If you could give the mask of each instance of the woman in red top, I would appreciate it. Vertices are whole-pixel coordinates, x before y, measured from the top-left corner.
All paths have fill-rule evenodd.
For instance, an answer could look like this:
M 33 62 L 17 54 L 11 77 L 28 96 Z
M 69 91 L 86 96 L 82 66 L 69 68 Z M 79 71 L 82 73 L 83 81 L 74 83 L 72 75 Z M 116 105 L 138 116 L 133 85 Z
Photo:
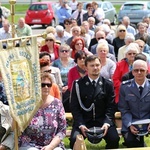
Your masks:
M 86 73 L 85 67 L 85 63 L 86 55 L 84 51 L 81 50 L 79 51 L 75 54 L 75 58 L 74 60 L 77 65 L 69 70 L 68 77 L 68 89 L 70 92 L 72 85 L 73 81 L 76 81 L 74 80 L 81 78 L 79 77 L 83 77 Z
M 89 50 L 85 47 L 85 43 L 82 37 L 75 37 L 72 41 L 70 47 L 72 48 L 72 52 L 71 57 L 74 58 L 75 57 L 75 53 L 79 51 L 80 50 L 84 51 L 86 54 L 87 55 L 94 55 L 92 53 L 88 51 Z
M 40 53 L 41 52 L 48 52 L 51 56 L 51 61 L 52 61 L 56 60 L 59 56 L 58 49 L 59 49 L 59 45 L 55 43 L 55 38 L 53 34 L 51 33 L 49 33 L 46 38 L 45 41 L 45 45 L 41 47 Z
M 138 52 L 139 54 L 139 48 L 138 44 L 134 43 L 130 43 L 127 47 L 125 53 L 125 58 L 118 62 L 116 68 L 116 69 L 113 76 L 113 80 L 115 91 L 115 96 L 116 94 L 115 101 L 117 104 L 119 100 L 119 93 L 120 85 L 122 80 L 122 76 L 126 73 L 132 70 L 132 65 L 134 61 L 135 56 Z

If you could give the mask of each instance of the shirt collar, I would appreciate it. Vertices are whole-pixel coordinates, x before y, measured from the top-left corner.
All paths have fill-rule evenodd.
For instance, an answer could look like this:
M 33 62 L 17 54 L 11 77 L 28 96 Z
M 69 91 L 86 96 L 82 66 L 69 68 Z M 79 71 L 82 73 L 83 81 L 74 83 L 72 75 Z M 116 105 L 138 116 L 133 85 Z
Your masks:
M 99 77 L 94 80 L 97 84 L 99 78 Z M 92 83 L 93 79 L 92 79 L 89 77 L 88 77 L 91 83 Z
M 142 85 L 140 85 L 135 81 L 136 84 L 139 89 L 140 86 L 144 88 L 144 87 L 146 80 L 145 80 Z

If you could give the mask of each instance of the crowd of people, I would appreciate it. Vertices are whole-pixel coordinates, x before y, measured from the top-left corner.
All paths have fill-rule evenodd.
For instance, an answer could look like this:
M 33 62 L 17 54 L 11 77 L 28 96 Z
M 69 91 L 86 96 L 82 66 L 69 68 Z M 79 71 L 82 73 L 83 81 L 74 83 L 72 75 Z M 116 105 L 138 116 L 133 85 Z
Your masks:
M 150 98 L 149 100 L 150 88 L 149 74 L 150 68 L 150 18 L 146 16 L 143 17 L 143 21 L 134 26 L 130 22 L 129 16 L 124 16 L 121 22 L 114 28 L 112 28 L 110 21 L 105 18 L 105 13 L 99 8 L 96 2 L 86 4 L 86 12 L 83 8 L 83 4 L 74 0 L 67 2 L 67 0 L 62 0 L 57 8 L 57 14 L 59 23 L 56 27 L 48 26 L 45 31 L 47 33 L 47 37 L 39 43 L 39 57 L 41 73 L 42 104 L 39 110 L 37 111 L 29 125 L 19 138 L 19 150 L 27 150 L 31 148 L 46 150 L 65 150 L 62 140 L 65 137 L 67 124 L 65 116 L 65 112 L 71 112 L 74 120 L 70 139 L 70 147 L 72 150 L 78 134 L 82 134 L 85 139 L 87 137 L 86 133 L 92 126 L 101 127 L 104 131 L 103 137 L 106 142 L 106 149 L 115 149 L 119 147 L 119 139 L 114 120 L 114 115 L 116 111 L 120 111 L 122 118 L 122 134 L 124 138 L 124 144 L 128 147 L 144 147 L 143 140 L 139 140 L 138 135 L 138 129 L 131 123 L 137 120 L 150 119 Z M 16 37 L 28 36 L 32 35 L 32 28 L 26 24 L 24 18 L 20 18 L 16 27 Z M 7 19 L 3 21 L 0 31 L 0 40 L 11 38 L 10 26 Z M 8 105 L 2 78 L 0 88 L 1 89 L 0 98 L 4 105 Z M 13 145 L 7 145 L 3 140 L 0 146 L 0 150 L 13 149 Z M 7 49 L 7 42 L 2 46 Z M 150 131 L 150 125 L 148 125 L 146 130 Z M 21 43 L 17 43 L 17 47 Z M 139 87 L 142 88 L 142 93 Z

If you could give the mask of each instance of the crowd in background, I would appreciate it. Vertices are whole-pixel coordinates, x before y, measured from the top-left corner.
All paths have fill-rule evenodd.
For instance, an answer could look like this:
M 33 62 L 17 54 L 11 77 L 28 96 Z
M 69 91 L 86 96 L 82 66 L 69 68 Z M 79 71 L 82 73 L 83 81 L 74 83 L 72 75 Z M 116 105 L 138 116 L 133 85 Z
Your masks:
M 118 105 L 119 99 L 120 87 L 123 81 L 130 79 L 134 76 L 130 75 L 125 78 L 125 74 L 132 73 L 134 61 L 136 60 L 137 56 L 144 57 L 148 67 L 148 71 L 150 71 L 150 18 L 147 16 L 143 16 L 143 21 L 138 23 L 136 26 L 131 24 L 129 16 L 124 16 L 121 23 L 112 28 L 110 21 L 105 18 L 105 14 L 103 10 L 99 8 L 97 2 L 87 3 L 86 8 L 86 12 L 83 8 L 83 4 L 74 0 L 70 1 L 62 0 L 57 8 L 57 15 L 59 24 L 55 27 L 49 26 L 45 29 L 47 36 L 45 39 L 38 43 L 40 67 L 42 76 L 42 88 L 43 104 L 40 109 L 36 114 L 33 119 L 37 121 L 37 126 L 33 120 L 23 135 L 19 138 L 20 150 L 24 150 L 21 141 L 25 136 L 29 144 L 33 139 L 37 139 L 32 144 L 32 146 L 36 146 L 45 150 L 49 148 L 49 150 L 60 147 L 64 149 L 63 143 L 60 142 L 64 138 L 66 129 L 65 112 L 71 112 L 70 107 L 70 95 L 74 81 L 84 77 L 88 74 L 85 62 L 86 58 L 95 54 L 99 59 L 101 64 L 100 76 L 113 83 L 115 94 L 115 104 Z M 15 28 L 16 32 L 15 36 L 18 37 L 28 36 L 32 35 L 32 28 L 26 24 L 24 18 L 20 18 Z M 0 40 L 7 39 L 12 37 L 9 21 L 3 18 L 2 12 L 0 10 L 0 15 L 2 27 L 0 29 Z M 41 139 L 35 138 L 36 130 L 42 124 L 43 129 L 51 128 L 51 134 L 47 135 L 46 130 L 39 132 L 42 134 Z M 0 99 L 4 104 L 8 105 L 7 98 L 2 90 Z M 39 125 L 37 119 L 36 118 L 43 116 L 43 115 L 47 110 L 47 113 L 44 117 L 45 120 L 40 121 Z M 51 117 L 51 121 L 46 120 L 46 119 L 49 114 Z M 2 47 L 7 48 L 7 43 L 4 43 Z M 45 139 L 46 136 L 51 136 L 51 139 Z M 16 43 L 17 47 L 21 43 Z M 3 84 L 0 85 L 4 90 Z M 49 142 L 52 143 L 45 147 Z M 115 111 L 119 111 L 117 107 Z M 1 83 L 3 82 L 1 78 Z

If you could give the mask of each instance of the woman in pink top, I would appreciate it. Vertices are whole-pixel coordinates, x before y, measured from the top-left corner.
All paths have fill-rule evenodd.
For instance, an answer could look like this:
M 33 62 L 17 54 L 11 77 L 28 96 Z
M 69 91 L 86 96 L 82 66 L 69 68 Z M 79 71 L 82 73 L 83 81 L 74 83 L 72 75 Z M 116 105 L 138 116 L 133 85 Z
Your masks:
M 70 92 L 72 85 L 72 84 L 75 80 L 81 78 L 79 77 L 83 77 L 86 73 L 85 66 L 85 61 L 86 55 L 84 51 L 81 50 L 79 51 L 75 54 L 75 58 L 74 60 L 77 65 L 69 70 L 68 77 L 68 89 Z

